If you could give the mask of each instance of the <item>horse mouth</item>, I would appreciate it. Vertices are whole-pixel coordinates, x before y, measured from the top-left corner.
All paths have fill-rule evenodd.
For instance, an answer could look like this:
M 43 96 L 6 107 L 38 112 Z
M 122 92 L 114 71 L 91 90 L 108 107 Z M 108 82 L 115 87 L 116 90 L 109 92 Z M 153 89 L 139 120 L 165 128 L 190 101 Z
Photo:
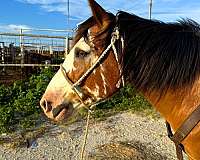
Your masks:
M 69 117 L 71 113 L 72 112 L 69 106 L 67 105 L 62 105 L 58 106 L 52 110 L 53 119 L 56 121 L 60 121 L 66 119 L 67 119 L 68 115 Z

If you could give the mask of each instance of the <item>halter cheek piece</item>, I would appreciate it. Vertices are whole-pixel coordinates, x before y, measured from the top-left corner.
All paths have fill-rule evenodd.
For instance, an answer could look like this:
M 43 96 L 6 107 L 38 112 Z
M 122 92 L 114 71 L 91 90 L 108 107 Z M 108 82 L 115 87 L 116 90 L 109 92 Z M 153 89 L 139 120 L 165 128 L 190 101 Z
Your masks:
M 124 38 L 120 37 L 118 28 L 116 27 L 114 30 L 113 34 L 112 32 L 111 42 L 108 46 L 99 57 L 96 61 L 75 83 L 72 82 L 68 76 L 66 71 L 62 64 L 61 66 L 60 64 L 60 68 L 61 72 L 65 78 L 67 82 L 71 88 L 76 94 L 79 98 L 79 99 L 84 106 L 87 106 L 87 104 L 85 104 L 83 99 L 84 95 L 84 93 L 81 88 L 80 86 L 82 82 L 86 79 L 101 62 L 104 57 L 110 52 L 108 52 L 112 47 L 116 61 L 117 61 L 120 74 L 121 76 L 122 72 L 122 71 L 121 67 L 119 63 L 119 60 L 117 50 L 115 46 L 115 42 L 120 39 L 121 39 L 122 47 L 123 49 L 124 43 L 123 39 Z M 121 84 L 124 86 L 124 81 L 123 74 L 122 77 L 121 77 L 116 85 L 117 88 L 119 88 Z M 89 105 L 90 106 L 89 108 L 93 107 L 102 102 L 103 101 L 98 101 Z

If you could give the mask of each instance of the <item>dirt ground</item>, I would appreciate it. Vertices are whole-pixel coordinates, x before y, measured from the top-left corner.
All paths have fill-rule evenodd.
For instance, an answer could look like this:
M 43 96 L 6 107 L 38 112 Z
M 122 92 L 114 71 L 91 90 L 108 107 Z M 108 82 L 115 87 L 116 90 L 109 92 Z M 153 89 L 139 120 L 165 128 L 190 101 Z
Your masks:
M 165 124 L 163 119 L 159 118 L 154 119 L 150 117 L 146 117 L 127 112 L 112 116 L 103 121 L 98 121 L 90 120 L 89 133 L 85 152 L 84 159 L 89 160 L 175 160 L 176 158 L 174 145 L 168 138 L 166 132 Z M 68 126 L 51 124 L 47 122 L 46 124 L 49 128 L 48 132 L 46 132 L 41 136 L 31 140 L 29 145 L 27 147 L 26 145 L 12 149 L 5 146 L 0 146 L 0 160 L 70 160 L 79 160 L 85 128 L 85 120 L 81 120 Z

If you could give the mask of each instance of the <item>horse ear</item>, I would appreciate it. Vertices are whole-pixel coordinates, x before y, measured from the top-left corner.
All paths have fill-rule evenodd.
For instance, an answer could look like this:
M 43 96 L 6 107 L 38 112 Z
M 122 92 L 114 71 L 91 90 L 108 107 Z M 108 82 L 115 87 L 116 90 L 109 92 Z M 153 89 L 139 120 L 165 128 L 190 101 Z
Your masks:
M 108 19 L 108 13 L 94 0 L 88 0 L 90 7 L 92 11 L 93 16 L 99 27 L 102 27 L 103 25 L 104 20 L 107 19 Z

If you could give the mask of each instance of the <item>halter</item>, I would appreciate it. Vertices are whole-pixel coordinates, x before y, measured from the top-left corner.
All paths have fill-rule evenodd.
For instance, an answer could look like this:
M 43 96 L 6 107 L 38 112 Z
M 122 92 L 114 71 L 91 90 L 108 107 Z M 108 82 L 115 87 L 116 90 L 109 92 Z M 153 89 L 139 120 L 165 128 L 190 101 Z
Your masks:
M 109 53 L 108 51 L 112 48 L 114 55 L 115 58 L 118 65 L 119 72 L 121 77 L 117 83 L 116 86 L 118 89 L 120 86 L 120 85 L 124 86 L 124 78 L 122 74 L 122 69 L 120 64 L 119 61 L 117 50 L 115 46 L 115 42 L 120 39 L 121 39 L 121 44 L 123 49 L 124 47 L 124 41 L 122 37 L 120 36 L 118 27 L 115 27 L 114 31 L 112 34 L 111 41 L 107 48 L 105 49 L 96 61 L 75 83 L 72 82 L 68 76 L 66 71 L 62 64 L 60 67 L 61 72 L 65 78 L 67 83 L 79 98 L 84 107 L 88 109 L 87 120 L 86 129 L 84 137 L 83 144 L 81 151 L 81 158 L 79 159 L 83 160 L 86 143 L 88 134 L 89 121 L 92 108 L 103 102 L 107 100 L 100 100 L 95 102 L 88 105 L 84 103 L 83 96 L 84 98 L 84 92 L 83 92 L 81 87 L 80 86 L 81 84 L 94 70 L 101 62 L 104 57 Z
M 102 53 L 96 61 L 75 83 L 72 82 L 68 76 L 66 71 L 62 64 L 61 66 L 60 64 L 60 68 L 61 72 L 65 78 L 67 82 L 71 88 L 76 94 L 81 102 L 85 107 L 88 106 L 84 103 L 83 96 L 84 98 L 84 93 L 81 88 L 80 86 L 84 80 L 88 77 L 101 62 L 104 57 L 110 52 L 108 52 L 112 47 L 114 54 L 114 56 L 117 62 L 119 70 L 121 77 L 116 85 L 117 88 L 119 88 L 121 84 L 124 86 L 124 78 L 122 74 L 122 69 L 120 65 L 118 55 L 117 50 L 115 46 L 115 42 L 120 39 L 121 39 L 122 49 L 124 46 L 124 42 L 122 37 L 120 36 L 118 27 L 115 27 L 113 34 L 112 32 L 111 42 L 108 46 Z M 98 101 L 89 105 L 89 109 L 97 105 L 103 101 Z

